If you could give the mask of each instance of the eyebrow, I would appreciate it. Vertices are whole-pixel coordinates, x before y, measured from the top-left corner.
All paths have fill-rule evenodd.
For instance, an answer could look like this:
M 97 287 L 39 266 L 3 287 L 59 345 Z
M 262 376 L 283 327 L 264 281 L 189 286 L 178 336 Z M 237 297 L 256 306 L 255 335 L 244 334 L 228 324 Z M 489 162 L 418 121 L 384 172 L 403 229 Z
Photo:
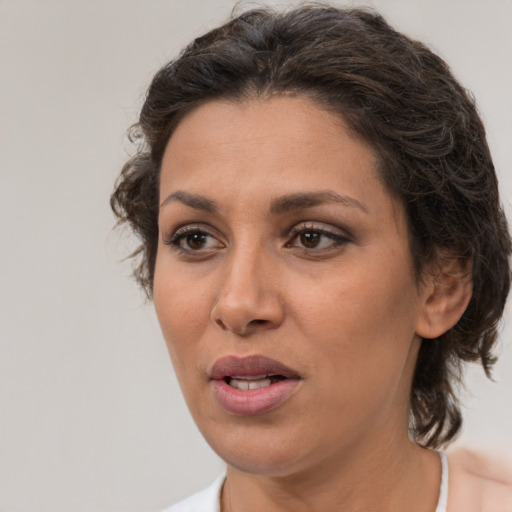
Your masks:
M 325 203 L 336 203 L 351 207 L 355 207 L 368 214 L 367 208 L 360 202 L 351 196 L 341 195 L 329 190 L 322 191 L 291 194 L 277 198 L 272 201 L 270 211 L 274 214 L 280 214 L 296 210 L 311 208 L 318 206 Z
M 179 190 L 169 195 L 161 204 L 159 208 L 162 208 L 172 201 L 178 201 L 192 208 L 202 210 L 211 213 L 217 213 L 219 209 L 218 205 L 214 201 L 209 199 L 204 196 L 197 194 L 193 194 L 183 191 Z
M 312 192 L 296 193 L 282 196 L 272 200 L 270 210 L 271 214 L 281 214 L 296 210 L 312 208 L 327 203 L 337 203 L 345 206 L 357 208 L 368 214 L 367 208 L 360 202 L 351 196 L 341 195 L 329 190 Z M 218 204 L 214 201 L 202 195 L 190 193 L 180 190 L 170 194 L 161 204 L 159 208 L 162 208 L 172 201 L 178 201 L 192 208 L 202 210 L 211 213 L 216 213 L 220 210 Z

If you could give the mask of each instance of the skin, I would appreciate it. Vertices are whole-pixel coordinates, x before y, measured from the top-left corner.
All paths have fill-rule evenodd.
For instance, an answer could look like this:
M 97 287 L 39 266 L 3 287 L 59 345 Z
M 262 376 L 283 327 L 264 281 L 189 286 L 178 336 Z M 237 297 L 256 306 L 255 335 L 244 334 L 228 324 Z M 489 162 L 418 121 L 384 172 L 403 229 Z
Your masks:
M 447 508 L 447 512 L 456 512 L 460 510 L 467 512 L 507 512 L 512 510 L 512 468 L 509 463 L 495 456 L 491 457 L 459 448 L 454 450 L 449 454 L 450 474 L 450 485 Z
M 429 277 L 419 280 L 413 269 L 404 209 L 386 190 L 376 172 L 376 156 L 372 149 L 350 132 L 344 122 L 303 97 L 278 97 L 237 102 L 215 100 L 200 106 L 183 118 L 168 143 L 161 168 L 159 239 L 154 282 L 154 303 L 168 349 L 188 406 L 202 434 L 228 466 L 222 499 L 223 511 L 333 510 L 434 512 L 440 486 L 440 462 L 437 454 L 419 447 L 408 439 L 408 405 L 413 372 L 422 337 L 436 337 L 456 323 L 470 298 L 470 289 L 459 285 L 453 267 L 446 287 L 439 270 L 435 286 Z M 274 358 L 295 370 L 302 378 L 293 395 L 274 411 L 248 417 L 230 414 L 220 406 L 211 390 L 208 373 L 215 361 L 227 355 L 245 356 L 256 354 Z M 320 191 L 331 194 L 311 208 L 302 204 L 277 212 L 270 210 L 274 201 L 290 194 L 316 193 Z M 191 195 L 201 196 L 202 201 L 190 201 Z M 346 199 L 333 202 L 333 193 Z M 200 231 L 199 241 L 189 233 Z

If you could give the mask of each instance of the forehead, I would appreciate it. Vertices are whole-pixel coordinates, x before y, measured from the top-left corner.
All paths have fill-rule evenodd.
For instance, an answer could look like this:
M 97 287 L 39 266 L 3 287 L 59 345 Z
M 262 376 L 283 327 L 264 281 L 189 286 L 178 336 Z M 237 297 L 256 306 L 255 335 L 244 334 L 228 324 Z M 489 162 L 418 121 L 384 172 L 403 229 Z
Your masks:
M 328 130 L 335 125 L 350 132 L 349 128 L 342 116 L 334 114 L 317 101 L 304 94 L 276 94 L 268 97 L 262 97 L 256 96 L 241 100 L 224 98 L 220 98 L 202 102 L 189 111 L 182 117 L 172 135 L 173 141 L 180 140 L 184 135 L 189 145 L 195 144 L 204 145 L 205 135 L 213 142 L 217 140 L 223 140 L 225 135 L 232 136 L 235 129 L 237 135 L 232 142 L 248 137 L 268 136 L 311 137 L 321 124 L 323 130 Z M 218 128 L 214 132 L 210 132 L 210 121 Z M 186 133 L 191 125 L 195 128 L 193 133 Z M 200 127 L 196 122 L 200 118 Z M 301 123 L 305 118 L 309 122 Z
M 249 155 L 257 156 L 257 163 L 262 166 L 263 160 L 276 166 L 281 160 L 281 167 L 293 166 L 299 171 L 301 166 L 299 156 L 305 164 L 311 164 L 311 155 L 323 153 L 324 159 L 338 158 L 342 152 L 345 160 L 364 159 L 372 169 L 376 169 L 376 157 L 372 149 L 352 133 L 342 118 L 327 112 L 317 103 L 306 97 L 277 96 L 269 99 L 256 99 L 245 101 L 214 100 L 199 106 L 184 116 L 170 138 L 163 157 L 162 170 L 179 170 L 182 164 L 191 167 L 200 161 L 203 166 L 209 158 L 219 171 L 221 166 L 235 164 L 239 167 L 245 156 L 246 167 L 250 167 Z
M 329 188 L 339 194 L 350 195 L 362 203 L 375 204 L 378 195 L 381 202 L 390 202 L 391 198 L 378 176 L 376 153 L 367 143 L 353 133 L 342 118 L 329 112 L 307 97 L 278 96 L 267 99 L 255 99 L 237 102 L 225 100 L 214 100 L 199 106 L 182 119 L 168 142 L 162 163 L 161 176 L 161 201 L 170 194 L 181 189 L 200 194 L 243 198 L 245 191 L 250 199 L 258 195 L 269 199 L 269 194 L 278 195 Z

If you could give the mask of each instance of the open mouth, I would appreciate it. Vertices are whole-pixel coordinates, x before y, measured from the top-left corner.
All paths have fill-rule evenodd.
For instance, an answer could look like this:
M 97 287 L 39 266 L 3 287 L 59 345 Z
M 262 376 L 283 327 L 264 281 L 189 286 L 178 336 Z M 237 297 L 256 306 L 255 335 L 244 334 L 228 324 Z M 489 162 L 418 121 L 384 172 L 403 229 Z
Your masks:
M 236 389 L 244 391 L 261 389 L 286 379 L 286 377 L 279 375 L 259 375 L 257 376 L 239 376 L 233 377 L 229 376 L 224 378 L 224 381 L 230 386 Z
M 230 414 L 241 416 L 253 416 L 266 413 L 278 408 L 294 395 L 299 388 L 302 378 L 297 372 L 280 362 L 261 355 L 251 355 L 246 357 L 228 356 L 218 359 L 208 373 L 213 394 L 218 404 Z
M 269 386 L 277 382 L 287 379 L 300 379 L 299 374 L 284 364 L 280 362 L 261 355 L 252 355 L 243 357 L 229 356 L 217 360 L 209 372 L 209 377 L 213 380 L 223 380 L 229 385 L 237 389 L 257 389 Z

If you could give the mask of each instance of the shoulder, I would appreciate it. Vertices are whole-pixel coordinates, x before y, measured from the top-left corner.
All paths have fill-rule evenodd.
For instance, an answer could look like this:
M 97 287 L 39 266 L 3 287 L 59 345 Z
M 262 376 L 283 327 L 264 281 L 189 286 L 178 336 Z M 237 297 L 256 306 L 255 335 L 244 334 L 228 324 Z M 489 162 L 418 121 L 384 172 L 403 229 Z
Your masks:
M 457 449 L 447 453 L 449 469 L 449 487 L 447 512 L 458 512 L 462 510 L 469 512 L 512 512 L 512 469 L 510 463 L 506 463 L 498 458 L 463 449 Z
M 174 505 L 161 512 L 220 512 L 220 496 L 223 484 L 225 479 L 225 475 L 221 475 L 215 479 L 210 486 L 194 494 Z

